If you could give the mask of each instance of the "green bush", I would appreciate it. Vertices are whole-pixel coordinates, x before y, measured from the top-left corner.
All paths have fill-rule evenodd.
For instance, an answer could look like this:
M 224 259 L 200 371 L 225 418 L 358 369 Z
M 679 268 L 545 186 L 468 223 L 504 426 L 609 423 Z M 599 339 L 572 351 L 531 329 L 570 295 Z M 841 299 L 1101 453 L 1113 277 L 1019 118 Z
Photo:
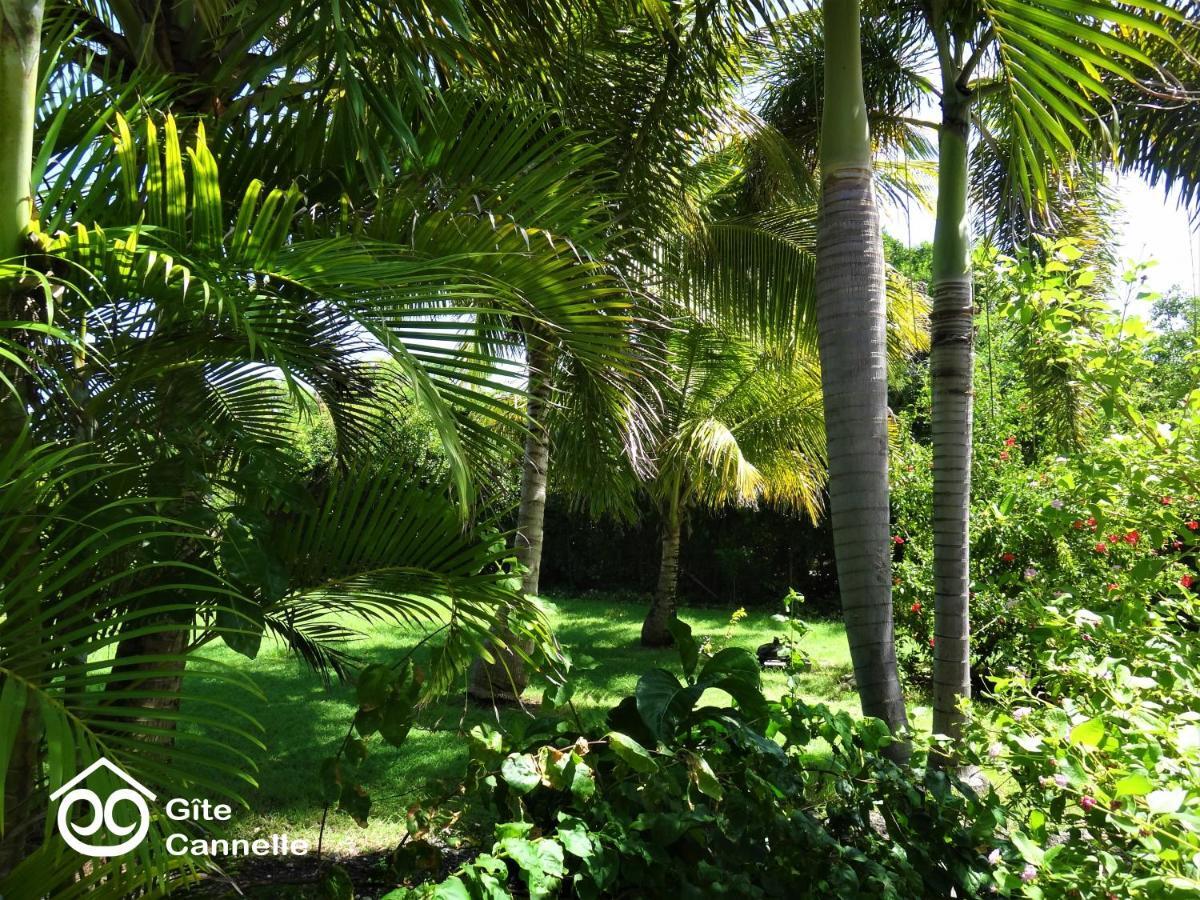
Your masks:
M 547 691 L 538 717 L 519 735 L 505 735 L 479 726 L 471 732 L 472 752 L 464 796 L 441 811 L 426 810 L 394 857 L 398 877 L 415 880 L 427 869 L 437 823 L 456 820 L 463 809 L 486 810 L 495 819 L 486 851 L 442 881 L 398 890 L 390 898 L 447 897 L 498 898 L 514 896 L 514 879 L 531 897 L 572 896 L 786 897 L 800 895 L 910 897 L 932 890 L 939 895 L 975 893 L 990 883 L 989 840 L 999 823 L 999 808 L 953 777 L 933 770 L 921 777 L 887 760 L 881 752 L 892 740 L 884 725 L 802 702 L 793 691 L 777 703 L 767 702 L 760 687 L 758 660 L 740 647 L 705 654 L 684 624 L 676 628 L 683 677 L 659 668 L 642 675 L 634 693 L 611 710 L 603 724 L 579 721 L 566 686 Z

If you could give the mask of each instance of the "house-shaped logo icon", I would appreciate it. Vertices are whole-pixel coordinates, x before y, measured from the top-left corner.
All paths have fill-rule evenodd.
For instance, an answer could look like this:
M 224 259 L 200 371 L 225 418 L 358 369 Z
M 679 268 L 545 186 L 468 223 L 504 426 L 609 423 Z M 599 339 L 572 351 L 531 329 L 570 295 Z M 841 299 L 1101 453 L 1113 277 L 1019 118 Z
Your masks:
M 57 820 L 58 831 L 65 842 L 80 854 L 93 857 L 109 857 L 121 855 L 137 847 L 145 837 L 151 821 L 147 800 L 156 800 L 155 794 L 106 758 L 101 757 L 51 794 L 50 801 L 59 801 Z M 126 785 L 110 792 L 103 800 L 97 793 L 86 787 L 86 780 L 100 769 L 105 769 Z M 120 802 L 132 804 L 138 816 L 132 824 L 121 824 L 113 813 Z M 79 839 L 95 835 L 102 830 L 125 840 L 112 844 L 91 844 Z M 75 803 L 83 803 L 91 807 L 91 820 L 86 822 L 72 821 L 71 810 Z

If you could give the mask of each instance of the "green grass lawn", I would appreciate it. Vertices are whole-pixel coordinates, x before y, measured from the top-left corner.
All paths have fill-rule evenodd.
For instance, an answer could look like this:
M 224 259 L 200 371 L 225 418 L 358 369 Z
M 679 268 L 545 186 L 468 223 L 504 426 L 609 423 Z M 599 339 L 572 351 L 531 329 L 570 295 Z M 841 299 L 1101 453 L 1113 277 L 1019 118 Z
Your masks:
M 205 654 L 248 671 L 265 697 L 259 700 L 216 680 L 189 675 L 192 694 L 238 703 L 263 726 L 266 749 L 258 754 L 257 789 L 241 790 L 251 809 L 236 813 L 230 833 L 238 837 L 277 832 L 316 841 L 322 808 L 317 778 L 321 760 L 335 753 L 353 715 L 351 686 L 328 686 L 277 643 L 266 641 L 252 663 L 221 646 Z M 496 721 L 495 710 L 464 706 L 461 694 L 424 711 L 404 747 L 391 749 L 376 738 L 369 742 L 373 751 L 364 765 L 365 782 L 373 800 L 370 825 L 363 830 L 344 814 L 331 812 L 325 835 L 325 848 L 340 855 L 395 845 L 403 831 L 403 812 L 438 780 L 457 778 L 466 758 L 465 731 L 479 721 Z M 583 709 L 605 710 L 632 691 L 640 674 L 658 665 L 679 672 L 675 650 L 649 651 L 637 646 L 643 607 L 609 601 L 547 598 L 557 638 L 574 660 L 575 703 Z M 805 698 L 856 712 L 857 696 L 845 685 L 851 662 L 840 622 L 814 622 L 802 645 L 813 659 L 813 669 L 802 676 Z M 680 614 L 699 638 L 710 637 L 718 646 L 737 645 L 753 650 L 781 629 L 766 613 L 753 613 L 731 628 L 728 611 L 689 609 Z M 414 643 L 415 632 L 395 625 L 370 625 L 353 650 L 367 662 L 393 662 Z M 777 698 L 784 688 L 784 674 L 770 670 L 764 674 L 768 695 Z M 501 723 L 529 713 L 510 708 L 501 714 Z M 927 727 L 927 714 L 917 716 L 916 727 Z M 541 697 L 536 686 L 526 696 Z

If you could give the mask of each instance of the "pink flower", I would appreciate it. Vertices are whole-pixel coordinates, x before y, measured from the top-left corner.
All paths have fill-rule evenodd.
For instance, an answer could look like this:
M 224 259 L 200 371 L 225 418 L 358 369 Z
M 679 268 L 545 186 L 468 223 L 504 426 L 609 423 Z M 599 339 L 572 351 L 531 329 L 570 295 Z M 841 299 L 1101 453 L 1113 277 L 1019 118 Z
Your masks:
M 1171 505 L 1173 501 L 1169 495 L 1164 495 L 1166 496 L 1162 496 L 1160 501 L 1162 505 L 1167 506 Z
M 1181 540 L 1176 539 L 1172 543 L 1172 548 L 1178 551 L 1182 549 L 1184 545 Z
M 1003 562 L 1010 563 L 1015 561 L 1015 555 L 1010 552 L 1004 552 L 1001 557 Z
M 1055 784 L 1060 788 L 1065 788 L 1068 784 L 1067 776 L 1061 773 L 1057 773 L 1054 777 Z
M 1010 454 L 1006 451 L 1000 451 L 999 456 L 1000 460 L 1005 461 L 1009 460 Z
M 1136 530 L 1131 530 L 1126 533 L 1124 540 L 1131 545 L 1136 545 L 1140 539 L 1140 533 Z
M 1004 442 L 1007 447 L 1015 446 L 1017 442 L 1015 436 L 1008 436 Z
M 1024 868 L 1020 875 L 1021 881 L 1026 883 L 1031 882 L 1037 878 L 1037 869 L 1031 864 L 1027 864 Z
M 920 602 L 915 602 L 910 606 L 910 611 L 915 614 L 921 612 L 922 606 Z
M 1024 569 L 1023 575 L 1026 580 L 1032 580 L 1036 577 L 1037 573 L 1037 569 L 1031 566 Z
M 932 649 L 935 645 L 935 638 L 930 636 L 929 641 L 929 645 Z
M 1093 517 L 1090 517 L 1086 520 L 1086 524 L 1094 530 L 1097 524 L 1097 520 Z
M 1190 589 L 1195 582 L 1195 578 L 1189 574 L 1185 574 L 1180 579 L 1180 585 L 1186 589 Z
M 1080 805 L 1085 812 L 1093 809 L 1096 805 L 1096 799 L 1088 795 L 1084 795 L 1080 800 Z
M 1107 539 L 1109 543 L 1115 544 L 1120 541 L 1120 537 L 1115 534 L 1110 534 Z
M 1107 586 L 1107 590 L 1110 592 L 1115 591 L 1119 589 L 1119 583 L 1109 583 Z
M 1187 522 L 1186 526 L 1189 530 L 1196 531 L 1200 528 L 1200 521 L 1194 519 Z
M 1059 510 L 1063 509 L 1064 505 L 1064 501 L 1060 499 L 1053 499 L 1050 504 L 1053 509 Z
M 1108 552 L 1107 544 L 1103 542 L 1097 542 L 1094 547 L 1095 552 L 1103 554 Z
M 905 540 L 901 535 L 896 535 L 892 537 L 892 542 L 896 545 L 901 545 L 905 544 Z

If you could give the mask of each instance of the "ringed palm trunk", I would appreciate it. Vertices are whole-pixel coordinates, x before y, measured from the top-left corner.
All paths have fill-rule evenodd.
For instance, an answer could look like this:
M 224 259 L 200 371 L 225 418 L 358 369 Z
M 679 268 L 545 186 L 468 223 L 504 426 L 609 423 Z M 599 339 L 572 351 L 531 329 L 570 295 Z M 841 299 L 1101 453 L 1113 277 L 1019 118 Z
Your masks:
M 43 0 L 0 0 L 0 137 L 0 261 L 22 256 L 33 213 L 32 184 L 33 137 L 37 97 L 38 67 L 43 10 Z M 40 780 L 39 723 L 31 705 L 22 712 L 14 745 L 5 774 L 3 802 L 5 827 L 0 836 L 0 878 L 24 858 L 26 845 L 38 837 L 39 827 L 37 787 Z M 7 452 L 24 432 L 27 417 L 22 373 L 17 367 L 6 364 L 0 372 L 9 384 L 0 386 L 0 452 Z M 0 321 L 21 321 L 27 319 L 26 298 L 16 284 L 0 284 Z M 42 673 L 28 672 L 29 677 L 37 678 Z
M 962 718 L 958 702 L 970 696 L 969 635 L 969 509 L 971 474 L 973 378 L 973 292 L 970 269 L 970 241 L 967 217 L 968 177 L 969 100 L 946 78 L 940 134 L 937 214 L 933 252 L 933 298 L 930 363 L 932 404 L 934 571 L 935 606 L 933 685 L 933 732 L 956 740 L 961 736 Z M 942 761 L 953 757 L 952 751 Z
M 860 5 L 856 0 L 824 0 L 826 60 L 821 149 L 821 204 L 816 267 L 817 321 L 829 463 L 829 493 L 839 590 L 862 713 L 884 720 L 895 734 L 908 727 L 896 660 L 892 609 L 887 410 L 886 288 L 882 240 L 871 165 L 872 152 L 861 77 Z M 896 743 L 893 752 L 899 759 L 908 756 L 907 744 Z
M 670 508 L 664 518 L 662 540 L 662 553 L 659 578 L 655 595 L 642 627 L 640 641 L 643 646 L 653 648 L 669 646 L 674 640 L 668 627 L 677 614 L 677 590 L 681 536 L 681 517 L 677 504 Z
M 549 347 L 531 337 L 527 342 L 526 356 L 529 375 L 527 410 L 527 433 L 522 463 L 521 488 L 516 535 L 514 539 L 514 554 L 523 568 L 522 594 L 537 596 L 539 589 L 549 458 L 549 437 L 546 421 L 551 386 L 550 373 L 552 358 Z M 489 663 L 481 659 L 474 664 L 470 674 L 468 692 L 474 698 L 485 701 L 516 701 L 527 686 L 529 678 L 525 661 L 512 648 L 518 641 L 508 626 L 506 618 L 499 622 L 498 637 L 507 646 L 503 649 L 493 645 L 487 648 L 496 661 Z

